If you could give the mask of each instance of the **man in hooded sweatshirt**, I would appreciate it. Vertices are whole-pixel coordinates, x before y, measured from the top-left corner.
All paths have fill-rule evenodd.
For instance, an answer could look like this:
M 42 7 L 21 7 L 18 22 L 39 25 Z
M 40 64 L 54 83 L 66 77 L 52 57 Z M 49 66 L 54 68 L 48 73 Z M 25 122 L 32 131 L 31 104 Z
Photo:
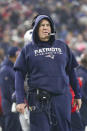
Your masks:
M 24 47 L 18 57 L 14 66 L 15 72 L 15 87 L 16 93 L 17 107 L 16 107 L 18 112 L 24 113 L 24 108 L 25 110 L 26 105 L 24 102 L 24 80 L 27 73 L 28 75 L 28 84 L 29 88 L 28 93 L 28 101 L 30 113 L 30 127 L 31 131 L 51 131 L 51 128 L 55 125 L 57 126 L 56 131 L 71 131 L 71 99 L 72 99 L 69 88 L 69 85 L 71 85 L 75 93 L 75 100 L 79 110 L 81 106 L 81 97 L 79 85 L 77 79 L 75 72 L 75 69 L 78 65 L 71 51 L 65 43 L 59 40 L 55 40 L 55 35 L 54 24 L 52 20 L 49 16 L 45 15 L 39 15 L 35 20 L 35 24 L 33 28 L 32 38 L 32 42 L 31 42 Z

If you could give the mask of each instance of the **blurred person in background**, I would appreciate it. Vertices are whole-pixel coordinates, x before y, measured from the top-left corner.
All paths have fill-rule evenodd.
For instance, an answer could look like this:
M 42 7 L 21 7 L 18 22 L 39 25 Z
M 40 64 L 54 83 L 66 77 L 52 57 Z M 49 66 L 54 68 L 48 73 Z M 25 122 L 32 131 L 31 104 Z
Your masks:
M 53 20 L 48 16 L 46 15 L 40 15 L 35 19 L 35 24 L 33 28 L 32 39 L 33 37 L 32 42 L 31 42 L 25 46 L 24 47 L 21 52 L 15 63 L 14 67 L 15 71 L 15 85 L 16 95 L 17 105 L 16 107 L 18 112 L 24 113 L 25 108 L 26 104 L 24 102 L 24 82 L 26 74 L 28 73 L 28 84 L 29 88 L 28 93 L 28 101 L 30 113 L 30 130 L 33 131 L 50 131 L 52 126 L 56 124 L 57 126 L 56 131 L 71 131 L 71 96 L 69 88 L 69 84 L 71 84 L 75 92 L 75 96 L 76 102 L 78 109 L 79 110 L 81 106 L 81 96 L 78 82 L 76 76 L 74 68 L 78 66 L 74 56 L 73 57 L 72 53 L 66 44 L 59 40 L 55 40 L 55 33 Z
M 15 62 L 19 52 L 19 48 L 17 47 L 10 47 L 8 51 L 7 57 L 2 61 L 0 71 L 0 85 L 1 93 L 2 105 L 2 109 L 5 119 L 5 131 L 22 131 L 21 126 L 19 120 L 19 115 L 20 114 L 16 113 L 11 112 L 12 104 L 13 103 L 12 99 L 12 95 L 15 89 L 15 76 L 14 76 L 15 74 L 13 68 L 14 62 Z
M 32 34 L 33 30 L 31 29 L 27 31 L 26 32 L 24 35 L 24 45 L 25 45 L 32 41 Z
M 80 58 L 81 60 L 80 61 L 80 65 L 77 69 L 77 71 L 76 69 L 78 77 L 80 77 L 82 81 L 82 86 L 81 90 L 82 94 L 82 106 L 80 110 L 81 115 L 84 126 L 85 128 L 87 125 L 87 50 L 85 50 L 82 54 Z

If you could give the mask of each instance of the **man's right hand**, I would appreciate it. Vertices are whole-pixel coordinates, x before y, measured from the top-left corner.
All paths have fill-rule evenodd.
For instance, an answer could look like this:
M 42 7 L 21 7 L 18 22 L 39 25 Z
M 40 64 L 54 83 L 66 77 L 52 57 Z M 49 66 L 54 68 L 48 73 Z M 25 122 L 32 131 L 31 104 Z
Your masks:
M 25 103 L 20 103 L 22 104 L 17 104 L 16 106 L 16 110 L 21 113 L 24 114 L 24 112 L 26 105 Z

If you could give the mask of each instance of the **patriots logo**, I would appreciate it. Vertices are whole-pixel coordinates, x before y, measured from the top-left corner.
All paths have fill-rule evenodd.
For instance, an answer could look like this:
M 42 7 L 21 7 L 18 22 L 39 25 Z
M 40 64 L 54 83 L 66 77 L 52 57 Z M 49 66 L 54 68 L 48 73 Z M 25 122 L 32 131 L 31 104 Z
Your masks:
M 51 53 L 45 56 L 46 57 L 50 57 L 48 58 L 54 59 L 54 54 Z

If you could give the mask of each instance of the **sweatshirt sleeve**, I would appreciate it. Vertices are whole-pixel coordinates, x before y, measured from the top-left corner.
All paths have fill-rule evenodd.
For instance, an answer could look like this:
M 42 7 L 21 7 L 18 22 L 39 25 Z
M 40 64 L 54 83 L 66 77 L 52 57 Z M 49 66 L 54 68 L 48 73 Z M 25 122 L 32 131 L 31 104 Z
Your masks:
M 23 75 L 21 71 L 16 71 L 15 74 L 15 84 L 16 98 L 16 102 L 17 104 L 24 103 L 24 79 Z
M 18 57 L 16 60 L 16 61 L 14 65 L 14 70 L 17 71 L 21 71 L 24 76 L 26 75 L 27 70 L 27 66 L 25 54 L 25 48 L 23 48 Z
M 16 100 L 17 104 L 24 103 L 24 97 L 25 93 L 24 88 L 24 82 L 27 71 L 27 67 L 25 53 L 25 48 L 23 48 L 18 57 L 14 65 L 15 75 L 15 86 L 16 96 Z
M 69 76 L 70 85 L 73 89 L 75 94 L 75 98 L 81 98 L 81 93 L 79 83 L 77 78 L 76 71 L 75 71 L 78 66 L 78 64 L 74 55 L 70 49 L 68 48 L 70 47 L 67 47 L 68 55 L 68 61 L 66 69 L 66 71 Z
M 81 93 L 79 83 L 77 79 L 77 78 L 76 74 L 75 69 L 72 69 L 69 74 L 69 76 L 70 84 L 73 89 L 75 94 L 75 98 L 77 99 L 81 98 Z

